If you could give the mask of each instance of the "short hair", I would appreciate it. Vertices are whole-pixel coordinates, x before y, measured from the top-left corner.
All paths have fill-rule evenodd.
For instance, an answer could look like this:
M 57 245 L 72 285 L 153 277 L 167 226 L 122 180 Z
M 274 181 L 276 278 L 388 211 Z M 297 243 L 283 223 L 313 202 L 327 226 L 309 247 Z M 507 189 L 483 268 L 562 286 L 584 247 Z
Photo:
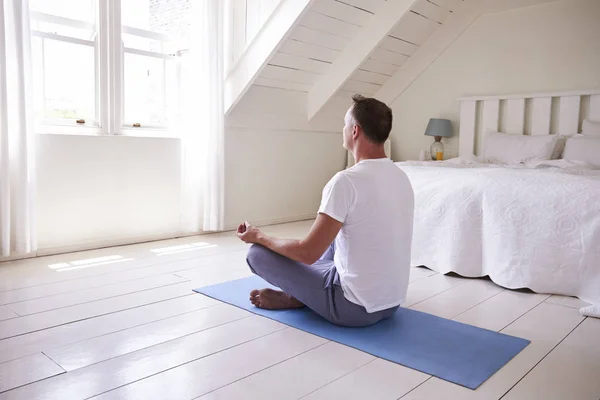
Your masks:
M 384 103 L 374 98 L 367 98 L 361 95 L 357 94 L 352 97 L 353 102 L 352 111 L 352 115 L 357 125 L 359 125 L 366 136 L 372 142 L 382 144 L 388 139 L 391 131 L 393 119 L 392 110 Z

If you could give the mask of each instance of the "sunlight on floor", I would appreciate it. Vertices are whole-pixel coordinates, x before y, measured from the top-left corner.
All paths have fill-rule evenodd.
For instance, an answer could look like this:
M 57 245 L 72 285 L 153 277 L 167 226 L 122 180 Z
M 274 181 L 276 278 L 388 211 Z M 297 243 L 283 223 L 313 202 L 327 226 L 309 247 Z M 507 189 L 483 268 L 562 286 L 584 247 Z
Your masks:
M 173 246 L 155 249 L 149 250 L 154 253 L 158 256 L 160 256 L 178 253 L 201 250 L 211 248 L 218 247 L 218 245 L 208 243 L 204 242 L 198 242 L 194 243 Z
M 119 255 L 113 255 L 109 256 L 87 259 L 72 261 L 73 262 L 57 263 L 48 265 L 49 268 L 57 271 L 62 272 L 71 270 L 87 268 L 111 264 L 133 260 L 133 258 L 125 258 Z

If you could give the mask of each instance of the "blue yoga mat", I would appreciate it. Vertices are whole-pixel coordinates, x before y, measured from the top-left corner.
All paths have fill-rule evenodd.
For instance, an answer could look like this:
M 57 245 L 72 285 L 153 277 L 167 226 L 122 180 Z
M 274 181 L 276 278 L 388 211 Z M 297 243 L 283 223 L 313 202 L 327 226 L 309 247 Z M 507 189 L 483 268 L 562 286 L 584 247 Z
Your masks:
M 333 325 L 307 308 L 288 310 L 270 311 L 257 308 L 249 302 L 248 295 L 251 290 L 258 288 L 273 287 L 257 276 L 246 278 L 197 289 L 195 291 L 210 297 L 307 332 L 360 350 L 373 355 L 472 389 L 477 388 L 530 343 L 526 340 L 442 318 L 421 312 L 404 308 L 400 308 L 392 318 L 366 328 L 347 328 Z

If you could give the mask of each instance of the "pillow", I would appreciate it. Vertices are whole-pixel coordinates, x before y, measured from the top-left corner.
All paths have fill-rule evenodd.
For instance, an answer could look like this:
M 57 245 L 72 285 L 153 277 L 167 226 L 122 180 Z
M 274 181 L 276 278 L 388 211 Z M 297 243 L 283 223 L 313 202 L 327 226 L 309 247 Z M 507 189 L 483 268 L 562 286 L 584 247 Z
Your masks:
M 580 135 L 572 136 L 567 140 L 563 154 L 563 159 L 568 161 L 588 163 L 596 167 L 600 167 L 600 137 L 595 137 Z
M 558 135 L 543 135 L 537 136 L 513 135 L 492 131 L 488 131 L 486 136 L 483 154 L 481 158 L 483 162 L 492 163 L 515 164 L 538 160 L 549 160 L 555 151 Z
M 586 136 L 591 136 L 600 137 L 600 121 L 594 121 L 587 119 L 586 118 L 583 122 L 582 129 L 582 134 Z
M 575 135 L 566 135 L 558 134 L 556 145 L 553 152 L 551 156 L 551 160 L 555 160 L 562 159 L 562 155 L 568 138 L 573 136 Z

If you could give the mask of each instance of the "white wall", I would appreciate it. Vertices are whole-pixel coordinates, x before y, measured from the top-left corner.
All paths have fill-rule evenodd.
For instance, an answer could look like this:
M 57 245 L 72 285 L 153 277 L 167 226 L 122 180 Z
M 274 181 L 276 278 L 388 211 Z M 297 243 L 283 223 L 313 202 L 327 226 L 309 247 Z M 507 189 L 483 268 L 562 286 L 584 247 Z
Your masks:
M 180 233 L 180 141 L 175 139 L 103 136 L 38 135 L 37 148 L 37 173 L 38 243 L 41 253 L 96 247 L 133 242 L 140 239 L 171 237 Z
M 309 124 L 306 115 L 306 93 L 263 87 L 253 87 L 226 120 L 226 163 L 225 174 L 226 196 L 226 225 L 229 229 L 246 220 L 259 224 L 264 224 L 312 218 L 316 215 L 323 187 L 332 176 L 346 166 L 346 153 L 342 147 L 342 136 L 343 118 L 350 101 L 338 99 L 334 101 Z
M 226 134 L 226 227 L 231 228 L 246 220 L 262 225 L 314 218 L 318 208 L 322 190 L 329 179 L 345 165 L 345 154 L 341 148 L 341 135 L 332 133 L 297 131 L 229 128 Z
M 122 244 L 181 235 L 181 149 L 179 139 L 110 136 L 38 135 L 37 149 L 38 215 L 38 235 L 39 253 L 43 254 Z M 341 128 L 347 102 L 335 102 L 312 122 L 308 124 L 304 108 L 307 94 L 277 89 L 253 87 L 226 121 L 225 210 L 226 227 L 230 229 L 245 219 L 261 225 L 310 218 L 314 216 L 318 207 L 322 188 L 331 177 L 345 166 L 346 155 L 341 146 Z
M 392 139 L 392 157 L 396 160 L 417 159 L 420 149 L 428 149 L 433 140 L 423 135 L 429 118 L 434 117 L 451 119 L 457 135 L 459 116 L 459 105 L 456 98 L 467 95 L 500 94 L 600 89 L 600 0 L 568 0 L 492 14 L 483 15 L 443 54 L 391 105 L 395 118 Z M 450 156 L 456 156 L 458 147 L 457 139 L 453 138 L 448 141 Z

